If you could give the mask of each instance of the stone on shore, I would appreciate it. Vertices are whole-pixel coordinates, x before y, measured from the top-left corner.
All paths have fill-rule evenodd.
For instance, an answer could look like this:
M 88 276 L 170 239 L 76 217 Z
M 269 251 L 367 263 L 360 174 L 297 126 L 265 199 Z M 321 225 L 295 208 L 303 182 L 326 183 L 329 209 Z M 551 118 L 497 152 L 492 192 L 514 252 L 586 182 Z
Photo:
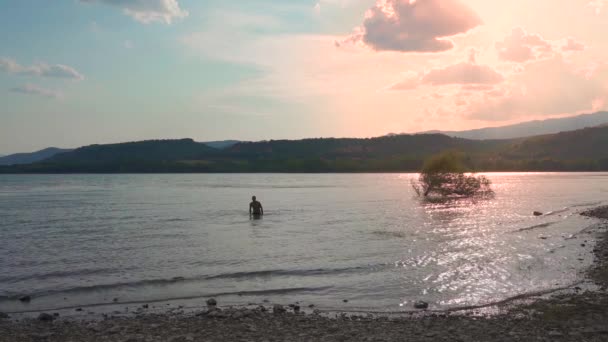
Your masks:
M 24 302 L 30 302 L 31 300 L 31 296 L 27 295 L 23 296 L 22 295 L 19 299 L 19 301 Z
M 242 310 L 238 310 L 233 313 L 232 314 L 231 318 L 236 319 L 240 319 L 250 317 L 254 315 L 254 313 L 252 310 L 246 309 L 240 309 Z
M 275 304 L 273 307 L 273 313 L 276 314 L 281 314 L 286 312 L 286 310 L 283 306 L 279 304 Z
M 43 332 L 41 333 L 36 333 L 30 334 L 30 337 L 34 339 L 35 340 L 46 340 L 56 335 L 52 332 Z
M 55 316 L 47 313 L 40 313 L 38 317 L 39 322 L 40 321 L 49 322 L 54 320 L 55 318 Z
M 184 336 L 177 336 L 170 339 L 169 338 L 169 342 L 190 342 L 194 341 L 194 337 L 190 335 L 186 335 Z
M 427 309 L 429 306 L 430 305 L 426 302 L 422 301 L 418 301 L 414 303 L 414 308 L 419 309 Z
M 11 317 L 7 314 L 3 312 L 0 312 L 0 319 L 7 319 Z
M 206 303 L 209 306 L 217 306 L 217 301 L 213 298 L 211 298 L 207 300 Z
M 538 211 L 534 211 L 533 214 L 535 216 L 541 216 L 545 215 L 543 213 Z

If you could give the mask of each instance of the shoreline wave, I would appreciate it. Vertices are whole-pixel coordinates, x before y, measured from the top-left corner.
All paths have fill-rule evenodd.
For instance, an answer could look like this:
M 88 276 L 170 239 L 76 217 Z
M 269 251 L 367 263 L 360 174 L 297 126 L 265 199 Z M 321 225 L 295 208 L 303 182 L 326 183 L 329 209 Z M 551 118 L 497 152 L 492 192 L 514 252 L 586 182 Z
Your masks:
M 121 301 L 114 302 L 96 303 L 78 305 L 74 305 L 50 308 L 13 311 L 7 311 L 6 314 L 16 314 L 33 313 L 47 311 L 53 311 L 66 310 L 78 308 L 90 308 L 106 306 L 127 305 L 153 303 L 159 303 L 183 300 L 191 300 L 215 297 L 236 296 L 252 296 L 275 295 L 281 295 L 293 293 L 306 293 L 317 292 L 327 290 L 332 288 L 332 286 L 323 286 L 321 287 L 304 287 L 286 288 L 262 290 L 239 291 L 229 292 L 220 292 L 188 296 L 181 296 L 158 299 L 139 300 L 119 302 Z
M 229 279 L 239 280 L 242 279 L 265 278 L 277 277 L 294 276 L 304 277 L 309 276 L 320 276 L 334 274 L 354 273 L 362 271 L 371 272 L 377 271 L 379 267 L 372 265 L 367 266 L 359 266 L 339 268 L 326 268 L 299 270 L 268 270 L 245 272 L 238 272 L 213 275 L 203 275 L 189 278 L 178 276 L 165 279 L 151 279 L 117 283 L 73 287 L 64 289 L 43 291 L 28 293 L 31 298 L 40 298 L 53 295 L 64 294 L 84 293 L 125 288 L 134 288 L 150 286 L 163 286 L 182 283 Z M 0 295 L 0 301 L 7 300 L 18 300 L 25 293 L 12 293 Z M 74 275 L 78 275 L 77 272 L 62 272 L 62 274 Z M 52 274 L 54 277 L 57 273 Z

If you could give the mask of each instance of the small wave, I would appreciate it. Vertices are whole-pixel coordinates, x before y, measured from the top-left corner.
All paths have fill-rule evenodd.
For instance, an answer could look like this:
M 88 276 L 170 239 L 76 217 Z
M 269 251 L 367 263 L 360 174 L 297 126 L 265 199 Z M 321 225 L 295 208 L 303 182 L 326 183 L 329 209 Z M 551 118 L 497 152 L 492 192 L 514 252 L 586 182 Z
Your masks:
M 314 276 L 321 275 L 338 274 L 362 271 L 371 269 L 370 267 L 358 266 L 356 267 L 339 268 L 329 269 L 325 269 L 293 270 L 266 270 L 262 271 L 240 272 L 220 274 L 203 278 L 204 280 L 221 279 L 236 279 L 262 277 L 283 276 Z
M 68 294 L 73 293 L 82 293 L 113 289 L 130 287 L 157 286 L 161 286 L 174 283 L 181 281 L 185 281 L 186 279 L 182 277 L 176 277 L 169 279 L 160 279 L 146 280 L 108 284 L 102 284 L 87 286 L 80 286 L 63 289 L 52 290 L 30 293 L 27 294 L 33 298 L 40 297 L 62 293 Z M 19 298 L 20 294 L 11 294 L 5 298 L 14 300 Z
M 230 296 L 261 296 L 282 295 L 294 293 L 306 293 L 326 291 L 332 288 L 332 286 L 325 286 L 321 287 L 304 287 L 284 288 L 261 290 L 211 293 L 189 296 L 184 296 L 132 301 L 105 303 L 95 303 L 83 305 L 66 306 L 60 307 L 42 309 L 7 312 L 9 314 L 16 314 L 37 312 L 46 311 L 54 311 L 85 307 L 89 308 L 120 304 L 123 305 L 127 305 L 147 303 L 155 303 L 180 300 L 190 300 L 204 298 Z
M 544 216 L 551 216 L 557 214 L 558 214 L 569 211 L 570 209 L 569 207 L 565 207 L 565 208 L 559 210 L 551 211 L 545 214 Z
M 7 283 L 24 281 L 31 280 L 42 281 L 54 278 L 78 277 L 82 276 L 95 275 L 100 275 L 109 274 L 115 271 L 114 269 L 103 268 L 105 269 L 86 269 L 66 271 L 62 271 L 50 272 L 42 274 L 33 274 L 21 276 L 4 277 L 0 277 L 0 282 Z
M 206 295 L 205 297 L 216 297 L 232 295 L 252 296 L 271 295 L 277 295 L 293 293 L 301 293 L 318 292 L 327 290 L 332 288 L 332 286 L 323 286 L 321 287 L 307 287 L 285 288 L 276 289 L 258 290 L 243 291 L 233 292 L 223 292 Z
M 575 239 L 581 235 L 584 234 L 588 233 L 597 229 L 597 225 L 593 224 L 592 224 L 575 233 L 571 234 L 564 239 L 566 240 L 570 240 Z
M 180 218 L 166 218 L 168 219 L 163 219 L 159 221 L 161 222 L 186 222 L 191 220 Z
M 518 229 L 513 232 L 520 232 L 532 230 L 542 228 L 546 228 L 559 222 L 546 222 L 548 223 L 544 223 L 531 226 Z
M 99 291 L 104 291 L 125 288 L 138 288 L 150 286 L 165 286 L 175 284 L 181 282 L 196 282 L 223 279 L 249 279 L 259 277 L 288 276 L 314 276 L 334 274 L 340 274 L 352 272 L 368 271 L 373 271 L 375 267 L 358 266 L 352 267 L 332 269 L 287 270 L 270 270 L 246 272 L 240 272 L 211 275 L 207 275 L 187 278 L 185 277 L 175 277 L 168 279 L 153 279 L 107 284 L 102 284 L 87 286 L 78 286 L 65 289 L 50 290 L 31 293 L 27 294 L 33 297 L 42 297 L 57 294 L 83 293 Z M 17 300 L 21 294 L 14 293 L 4 297 L 0 297 L 0 299 Z
M 371 234 L 379 236 L 387 237 L 400 238 L 404 238 L 408 236 L 409 235 L 405 232 L 401 231 L 373 231 Z
M 572 208 L 585 207 L 591 206 L 595 206 L 599 205 L 603 203 L 602 201 L 597 201 L 595 202 L 591 202 L 575 204 L 571 206 Z

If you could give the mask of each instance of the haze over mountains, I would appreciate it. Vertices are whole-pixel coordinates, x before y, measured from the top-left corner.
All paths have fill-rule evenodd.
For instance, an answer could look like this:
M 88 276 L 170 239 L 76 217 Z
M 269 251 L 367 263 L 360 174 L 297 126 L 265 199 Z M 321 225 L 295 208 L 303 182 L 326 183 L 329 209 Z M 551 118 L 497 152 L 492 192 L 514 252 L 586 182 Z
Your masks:
M 564 131 L 568 131 L 608 124 L 608 112 L 599 112 L 591 114 L 585 114 L 572 117 L 526 122 L 507 126 L 458 131 L 442 131 L 436 130 L 424 132 L 418 134 L 430 134 L 437 133 L 455 137 L 480 140 L 487 139 L 509 139 L 556 133 Z
M 235 140 L 226 140 L 222 141 L 217 141 L 205 142 L 206 145 L 217 149 L 223 149 L 228 148 L 240 142 L 241 141 Z
M 0 156 L 0 165 L 13 165 L 28 164 L 44 160 L 53 156 L 59 153 L 68 152 L 72 149 L 62 149 L 53 147 L 49 147 L 42 150 L 30 153 L 19 153 L 6 156 Z

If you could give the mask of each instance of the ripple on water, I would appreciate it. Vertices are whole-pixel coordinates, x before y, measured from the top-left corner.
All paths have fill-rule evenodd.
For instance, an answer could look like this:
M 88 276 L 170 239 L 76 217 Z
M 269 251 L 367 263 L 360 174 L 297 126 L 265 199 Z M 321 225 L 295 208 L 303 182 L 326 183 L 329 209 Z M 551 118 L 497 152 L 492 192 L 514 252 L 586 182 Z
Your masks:
M 123 302 L 220 295 L 232 298 L 235 303 L 257 299 L 308 300 L 323 308 L 353 306 L 368 310 L 399 310 L 401 304 L 423 299 L 436 308 L 485 303 L 531 291 L 540 291 L 576 282 L 583 267 L 589 262 L 584 252 L 592 246 L 586 227 L 592 222 L 578 218 L 577 212 L 606 202 L 597 181 L 608 181 L 608 174 L 503 174 L 488 174 L 495 186 L 496 197 L 483 200 L 424 202 L 414 196 L 409 181 L 417 175 L 166 175 L 0 176 L 0 311 L 17 311 L 25 308 L 104 303 L 118 297 Z M 249 220 L 247 208 L 250 196 L 256 194 L 269 214 L 261 220 Z M 29 306 L 15 301 L 15 297 L 25 292 L 34 296 Z M 532 210 L 548 213 L 540 218 L 532 216 Z

